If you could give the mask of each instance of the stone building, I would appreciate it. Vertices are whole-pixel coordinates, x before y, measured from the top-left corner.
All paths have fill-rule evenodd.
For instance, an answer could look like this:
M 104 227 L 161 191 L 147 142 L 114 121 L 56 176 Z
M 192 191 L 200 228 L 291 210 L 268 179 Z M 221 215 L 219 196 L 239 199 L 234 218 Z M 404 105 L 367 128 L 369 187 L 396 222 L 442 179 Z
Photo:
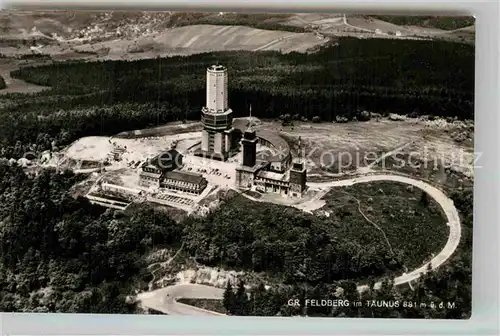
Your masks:
M 253 190 L 264 193 L 274 193 L 289 197 L 302 197 L 306 187 L 307 176 L 305 164 L 301 158 L 295 159 L 290 168 L 291 156 L 290 149 L 285 140 L 278 135 L 270 132 L 257 132 L 249 125 L 247 130 L 243 134 L 242 144 L 243 150 L 243 161 L 241 165 L 236 168 L 236 184 L 238 188 Z M 272 148 L 275 153 L 262 156 L 257 154 L 257 143 L 260 143 L 267 147 Z
M 206 187 L 208 183 L 206 179 L 202 175 L 194 173 L 179 171 L 178 169 L 182 167 L 182 162 L 183 156 L 176 149 L 171 149 L 147 161 L 141 168 L 141 171 L 139 177 L 139 184 L 144 187 L 165 188 L 165 189 L 184 192 L 192 194 L 200 194 Z
M 147 163 L 142 166 L 142 167 L 141 171 L 139 175 L 139 185 L 143 187 L 149 188 L 150 187 L 159 187 L 160 177 L 161 179 L 162 174 L 162 170 L 157 167 L 157 166 Z
M 171 171 L 166 173 L 164 177 L 160 183 L 160 188 L 163 188 L 171 190 L 184 192 L 197 195 L 201 194 L 206 187 L 208 182 L 204 177 L 199 174 L 192 173 L 188 172 L 178 171 Z

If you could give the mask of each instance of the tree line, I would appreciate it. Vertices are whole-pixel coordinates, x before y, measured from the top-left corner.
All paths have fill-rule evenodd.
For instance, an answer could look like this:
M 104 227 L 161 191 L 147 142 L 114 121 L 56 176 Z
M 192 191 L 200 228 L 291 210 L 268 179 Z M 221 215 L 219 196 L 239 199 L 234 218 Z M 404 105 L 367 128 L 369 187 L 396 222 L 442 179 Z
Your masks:
M 39 146 L 36 138 L 48 136 L 63 146 L 83 135 L 108 135 L 117 132 L 158 125 L 173 120 L 199 120 L 201 107 L 205 104 L 205 71 L 207 66 L 219 62 L 229 68 L 229 100 L 235 116 L 247 116 L 250 103 L 257 117 L 274 119 L 287 114 L 298 115 L 302 120 L 333 121 L 365 120 L 365 110 L 386 115 L 393 112 L 415 116 L 427 114 L 445 117 L 472 119 L 474 95 L 474 46 L 442 41 L 426 41 L 340 38 L 336 43 L 326 46 L 316 53 L 294 53 L 236 51 L 205 53 L 185 57 L 181 56 L 134 61 L 81 62 L 77 61 L 59 62 L 50 65 L 25 67 L 12 72 L 12 76 L 38 85 L 49 86 L 53 89 L 31 95 L 7 94 L 0 110 L 0 143 L 6 155 L 18 155 L 14 147 Z
M 205 103 L 205 68 L 214 63 L 221 63 L 229 68 L 230 103 L 237 116 L 245 115 L 251 102 L 257 117 L 274 118 L 289 112 L 292 107 L 302 116 L 308 117 L 319 116 L 323 120 L 334 121 L 336 116 L 347 116 L 351 118 L 361 109 L 379 113 L 398 112 L 469 118 L 473 118 L 474 62 L 474 48 L 469 45 L 440 41 L 388 40 L 362 40 L 346 38 L 315 53 L 241 52 L 226 52 L 208 53 L 183 57 L 134 61 L 111 61 L 91 63 L 63 62 L 41 67 L 26 67 L 13 72 L 12 76 L 37 84 L 52 87 L 52 92 L 41 94 L 55 94 L 67 96 L 72 105 L 82 104 L 78 96 L 87 95 L 86 105 L 112 104 L 120 102 L 157 103 L 168 102 L 182 109 L 183 114 L 195 110 L 199 116 L 199 110 Z
M 29 151 L 38 153 L 55 147 L 60 149 L 81 137 L 93 135 L 113 135 L 128 129 L 138 129 L 161 125 L 169 122 L 178 120 L 179 108 L 166 103 L 158 107 L 153 104 L 140 104 L 125 103 L 94 107 L 75 109 L 46 110 L 43 112 L 37 111 L 27 114 L 22 118 L 13 113 L 0 114 L 0 133 L 0 157 L 13 158 L 19 158 Z
M 418 26 L 430 28 L 436 28 L 446 30 L 455 30 L 461 28 L 467 27 L 475 24 L 475 19 L 471 16 L 411 16 L 395 15 L 387 16 L 379 15 L 375 15 L 371 17 L 402 26 Z
M 212 25 L 220 25 L 245 26 L 260 29 L 269 30 L 288 31 L 292 32 L 303 33 L 307 31 L 304 27 L 289 25 L 285 22 L 293 15 L 288 14 L 266 13 L 225 13 L 222 16 L 214 13 L 201 13 L 191 12 L 189 13 L 174 13 L 169 17 L 168 26 L 173 27 L 207 24 Z
M 126 295 L 132 294 L 130 289 L 140 287 L 149 276 L 145 271 L 143 255 L 154 247 L 169 246 L 179 241 L 180 227 L 163 214 L 148 210 L 127 216 L 90 204 L 87 199 L 71 197 L 69 188 L 82 179 L 68 171 L 61 174 L 51 170 L 44 171 L 36 177 L 27 176 L 20 167 L 1 161 L 0 166 L 0 262 L 0 311 L 7 312 L 35 311 L 40 312 L 130 313 L 136 310 L 135 304 L 126 302 Z

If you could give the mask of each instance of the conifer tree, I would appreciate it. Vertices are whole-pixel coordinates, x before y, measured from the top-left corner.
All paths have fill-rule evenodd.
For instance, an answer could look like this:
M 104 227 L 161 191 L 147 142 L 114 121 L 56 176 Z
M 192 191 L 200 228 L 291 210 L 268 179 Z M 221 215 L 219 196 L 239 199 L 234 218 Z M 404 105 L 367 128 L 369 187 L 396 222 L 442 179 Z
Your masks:
M 225 291 L 223 295 L 223 303 L 224 307 L 229 314 L 233 314 L 234 304 L 234 300 L 235 298 L 232 286 L 230 281 L 228 281 L 227 284 Z
M 249 314 L 249 300 L 246 292 L 245 285 L 243 281 L 238 282 L 238 286 L 235 297 L 234 298 L 233 314 L 236 315 L 244 316 Z

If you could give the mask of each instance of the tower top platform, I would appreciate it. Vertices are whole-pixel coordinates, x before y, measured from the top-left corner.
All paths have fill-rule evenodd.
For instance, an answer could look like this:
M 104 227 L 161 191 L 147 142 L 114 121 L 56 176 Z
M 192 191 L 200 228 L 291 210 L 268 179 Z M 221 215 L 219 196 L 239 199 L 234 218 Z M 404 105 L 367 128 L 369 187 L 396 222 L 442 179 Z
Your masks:
M 202 113 L 207 115 L 222 116 L 227 116 L 232 115 L 233 111 L 229 108 L 225 110 L 212 110 L 206 107 L 202 107 Z
M 228 69 L 224 66 L 220 65 L 213 65 L 209 67 L 208 66 L 207 71 L 212 72 L 224 72 Z

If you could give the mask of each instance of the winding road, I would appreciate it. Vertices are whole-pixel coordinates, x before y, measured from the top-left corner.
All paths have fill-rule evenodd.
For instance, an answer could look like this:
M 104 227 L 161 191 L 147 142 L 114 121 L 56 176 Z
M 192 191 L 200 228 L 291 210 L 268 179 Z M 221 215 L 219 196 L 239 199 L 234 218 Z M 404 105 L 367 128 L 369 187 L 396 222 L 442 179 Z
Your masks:
M 459 214 L 452 200 L 437 188 L 423 181 L 400 175 L 384 174 L 378 175 L 369 175 L 343 180 L 317 183 L 309 182 L 308 187 L 322 189 L 336 187 L 348 186 L 360 183 L 365 183 L 377 181 L 390 181 L 402 183 L 414 186 L 424 191 L 440 205 L 447 219 L 447 224 L 449 227 L 449 234 L 447 242 L 444 248 L 429 262 L 414 270 L 404 273 L 394 279 L 394 284 L 398 285 L 410 283 L 418 278 L 429 269 L 429 264 L 433 270 L 444 264 L 452 255 L 457 248 L 459 244 L 461 236 L 461 227 Z M 221 314 L 205 310 L 177 302 L 178 298 L 192 298 L 221 299 L 223 294 L 223 289 L 203 285 L 187 284 L 182 284 L 167 287 L 150 292 L 138 294 L 138 298 L 144 308 L 150 308 L 171 315 L 221 315 Z M 368 290 L 368 286 L 358 286 L 358 291 Z M 380 288 L 381 282 L 375 283 L 375 288 Z
M 177 300 L 181 298 L 214 299 L 222 299 L 224 290 L 222 289 L 210 286 L 194 284 L 179 284 L 148 292 L 139 294 L 138 299 L 143 307 L 157 311 L 169 315 L 184 315 L 207 316 L 225 316 L 225 315 L 178 302 Z
M 459 214 L 452 200 L 437 188 L 423 181 L 404 176 L 384 174 L 385 175 L 370 175 L 346 180 L 318 183 L 308 183 L 309 186 L 318 188 L 333 187 L 348 186 L 360 183 L 365 183 L 377 181 L 390 181 L 404 183 L 418 188 L 424 191 L 436 201 L 441 207 L 447 219 L 447 224 L 450 230 L 447 242 L 445 246 L 430 262 L 426 263 L 419 268 L 395 278 L 394 281 L 395 285 L 401 285 L 412 281 L 418 279 L 421 274 L 427 271 L 430 263 L 432 269 L 436 269 L 447 261 L 455 251 L 459 244 L 461 236 L 461 227 Z M 357 289 L 363 290 L 367 288 L 366 286 L 361 286 Z M 378 288 L 381 284 L 377 283 L 374 288 Z

